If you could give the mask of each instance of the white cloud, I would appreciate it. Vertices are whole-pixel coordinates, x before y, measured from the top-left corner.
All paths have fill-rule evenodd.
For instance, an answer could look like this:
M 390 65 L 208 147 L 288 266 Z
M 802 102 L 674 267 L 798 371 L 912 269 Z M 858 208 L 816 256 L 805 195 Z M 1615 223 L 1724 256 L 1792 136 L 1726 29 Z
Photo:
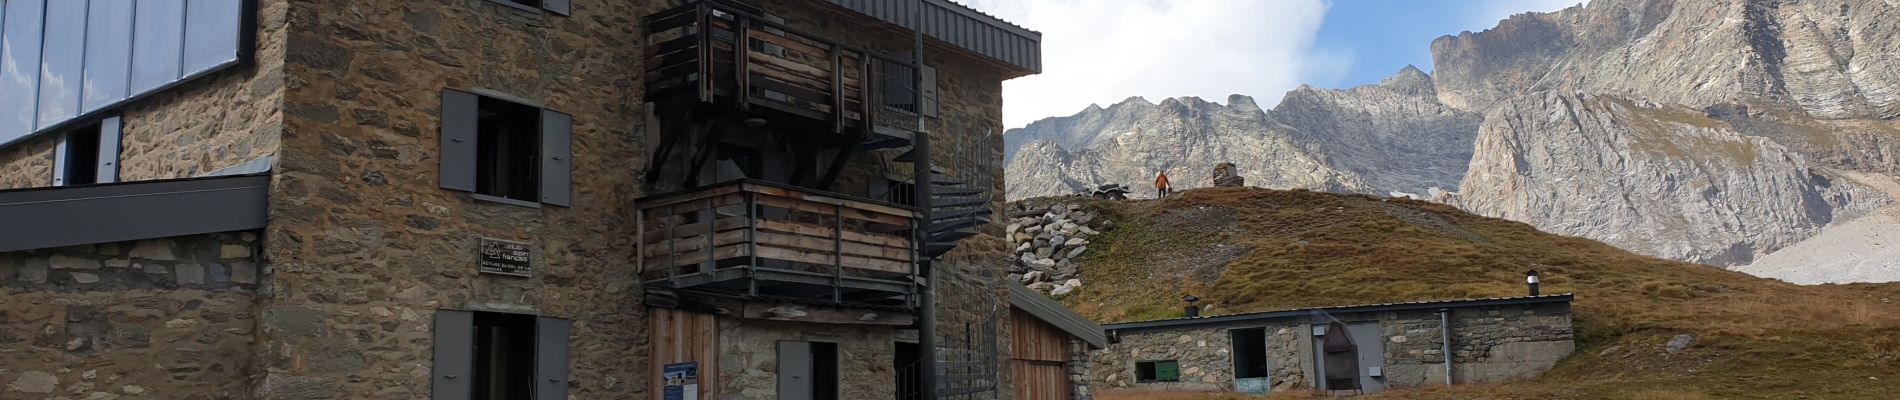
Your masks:
M 1224 101 L 1229 94 L 1240 93 L 1259 97 L 1263 107 L 1276 100 L 1279 94 L 1297 87 L 1306 77 L 1338 70 L 1350 61 L 1349 54 L 1312 55 L 1308 52 L 1323 19 L 1327 3 L 1317 0 L 966 0 L 966 4 L 1043 33 L 1043 73 L 1005 82 L 1005 124 L 1012 129 L 1045 117 L 1070 115 L 1092 104 L 1107 105 L 1137 95 L 1156 101 L 1167 97 L 1196 96 L 1213 101 Z

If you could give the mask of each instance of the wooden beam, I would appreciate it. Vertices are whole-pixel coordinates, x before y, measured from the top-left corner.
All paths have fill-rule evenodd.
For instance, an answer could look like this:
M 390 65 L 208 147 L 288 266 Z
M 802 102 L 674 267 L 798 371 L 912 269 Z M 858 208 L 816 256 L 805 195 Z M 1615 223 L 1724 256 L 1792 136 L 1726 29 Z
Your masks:
M 780 321 L 839 324 L 905 326 L 913 323 L 916 317 L 912 314 L 886 311 L 858 310 L 785 303 L 750 302 L 746 304 L 743 317 L 747 318 Z

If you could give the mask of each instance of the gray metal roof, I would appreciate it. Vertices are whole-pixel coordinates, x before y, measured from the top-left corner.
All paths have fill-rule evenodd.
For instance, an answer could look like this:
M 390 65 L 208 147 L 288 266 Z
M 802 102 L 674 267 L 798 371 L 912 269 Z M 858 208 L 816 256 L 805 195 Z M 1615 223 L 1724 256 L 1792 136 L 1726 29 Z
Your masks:
M 1225 323 L 1244 322 L 1311 315 L 1320 312 L 1335 314 L 1453 308 L 1568 302 L 1573 301 L 1573 293 L 1551 295 L 1497 298 L 1487 298 L 1452 300 L 1443 300 L 1306 308 L 1182 318 L 1125 322 L 1103 325 L 1103 329 L 1113 331 L 1181 327 L 1192 327 Z
M 1037 292 L 1027 288 L 1019 283 L 1010 282 L 1010 304 L 1088 343 L 1095 348 L 1104 348 L 1107 344 L 1107 338 L 1101 326 Z
M 0 229 L 0 252 L 254 229 L 263 228 L 266 222 L 266 197 L 270 177 L 266 174 L 168 180 L 6 190 L 0 192 L 0 219 L 10 229 Z
M 1023 69 L 1029 73 L 1041 73 L 1040 33 L 1025 28 L 949 0 L 826 0 L 837 5 L 908 29 L 920 31 L 926 36 Z

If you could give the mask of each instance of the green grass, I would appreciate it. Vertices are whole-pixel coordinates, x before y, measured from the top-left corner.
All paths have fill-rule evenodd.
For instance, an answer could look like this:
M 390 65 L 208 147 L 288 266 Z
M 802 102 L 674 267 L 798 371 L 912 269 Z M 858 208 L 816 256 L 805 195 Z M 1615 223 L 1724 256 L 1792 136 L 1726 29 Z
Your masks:
M 1084 201 L 1119 226 L 1091 240 L 1091 253 L 1078 259 L 1085 288 L 1060 300 L 1074 309 L 1103 322 L 1178 317 L 1181 294 L 1192 293 L 1215 305 L 1210 314 L 1383 302 L 1523 295 L 1523 271 L 1541 270 L 1546 293 L 1575 292 L 1574 316 L 1581 349 L 1538 380 L 1499 386 L 1394 393 L 1406 398 L 1546 398 L 1545 393 L 1583 393 L 1582 398 L 1878 398 L 1900 392 L 1900 284 L 1799 286 L 1701 265 L 1643 257 L 1594 241 L 1545 233 L 1521 223 L 1475 216 L 1441 204 L 1364 196 L 1244 188 L 1191 190 L 1165 200 L 1120 202 Z M 1210 284 L 1154 272 L 1157 261 L 1188 256 L 1197 246 L 1221 241 L 1251 249 Z M 1231 230 L 1179 229 L 1179 211 L 1208 208 L 1231 210 Z M 1696 345 L 1671 357 L 1662 356 L 1662 346 L 1672 335 L 1696 334 Z

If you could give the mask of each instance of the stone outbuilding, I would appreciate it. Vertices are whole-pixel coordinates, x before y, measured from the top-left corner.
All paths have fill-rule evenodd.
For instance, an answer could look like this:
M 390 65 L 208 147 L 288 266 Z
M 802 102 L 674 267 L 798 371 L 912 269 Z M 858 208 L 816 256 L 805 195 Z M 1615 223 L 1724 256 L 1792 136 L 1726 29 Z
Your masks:
M 1575 349 L 1570 306 L 1573 295 L 1560 295 L 1417 302 L 1297 309 L 1108 324 L 1103 326 L 1112 344 L 1094 357 L 1092 377 L 1097 388 L 1255 392 L 1317 391 L 1324 393 L 1375 393 L 1386 389 L 1448 384 L 1491 383 L 1538 376 Z

